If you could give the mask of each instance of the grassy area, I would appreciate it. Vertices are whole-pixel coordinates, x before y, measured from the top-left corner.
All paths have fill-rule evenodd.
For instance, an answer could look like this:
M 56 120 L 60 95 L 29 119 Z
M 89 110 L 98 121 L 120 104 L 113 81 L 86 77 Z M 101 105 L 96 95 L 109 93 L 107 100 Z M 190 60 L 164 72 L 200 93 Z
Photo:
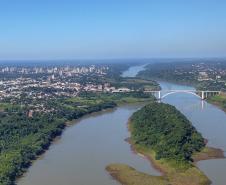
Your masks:
M 84 101 L 86 105 L 89 104 L 94 104 L 103 102 L 107 101 L 112 102 L 114 102 L 119 105 L 121 104 L 128 103 L 132 103 L 148 101 L 152 101 L 155 99 L 153 95 L 142 93 L 144 92 L 131 92 L 127 93 L 90 93 L 81 97 L 78 97 L 67 100 L 69 101 L 73 101 L 73 103 L 82 104 L 84 105 Z
M 213 96 L 209 98 L 210 100 L 218 102 L 226 102 L 226 94 L 221 94 L 219 95 Z
M 210 147 L 205 147 L 202 151 L 195 153 L 192 158 L 193 158 L 194 162 L 197 162 L 203 160 L 212 159 L 221 158 L 225 158 L 224 156 L 224 152 L 220 149 L 218 149 Z
M 126 104 L 141 102 L 144 102 L 153 101 L 153 98 L 138 98 L 130 97 L 127 97 L 123 98 L 115 102 L 119 105 Z
M 176 161 L 163 159 L 157 160 L 155 158 L 155 154 L 152 150 L 141 146 L 136 146 L 135 144 L 135 150 L 140 153 L 141 153 L 149 158 L 155 166 L 163 172 L 165 177 L 168 179 L 169 184 L 176 185 L 207 185 L 211 184 L 210 180 L 205 176 L 203 172 L 202 172 L 195 166 L 191 164 L 189 165 L 186 163 L 177 163 Z
M 169 185 L 169 184 L 165 178 L 163 177 L 151 176 L 147 174 L 143 173 L 137 171 L 133 168 L 123 164 L 112 164 L 108 166 L 107 165 L 106 169 L 110 174 L 122 184 L 129 185 Z
M 207 101 L 213 104 L 218 106 L 225 111 L 226 111 L 226 94 L 223 94 L 222 92 L 222 94 L 211 97 L 207 99 Z
M 18 110 L 22 107 L 20 105 L 16 105 L 8 103 L 0 103 L 0 111 L 14 110 Z
M 125 78 L 121 78 L 120 80 L 113 82 L 112 81 L 112 85 L 116 87 L 116 88 L 125 87 L 126 87 L 133 90 L 145 90 L 143 89 L 148 90 L 159 90 L 160 88 L 159 84 L 156 82 L 152 80 L 146 80 L 134 77 L 127 77 Z
M 196 166 L 187 164 L 177 163 L 173 161 L 163 159 L 157 160 L 155 158 L 155 153 L 153 150 L 137 145 L 133 145 L 135 151 L 141 154 L 146 156 L 152 163 L 154 167 L 163 173 L 163 176 L 154 176 L 142 173 L 126 165 L 120 164 L 111 164 L 106 167 L 106 169 L 111 175 L 113 177 L 123 185 L 210 185 L 211 181 L 206 177 L 204 173 L 199 170 Z M 209 149 L 205 149 L 206 152 Z

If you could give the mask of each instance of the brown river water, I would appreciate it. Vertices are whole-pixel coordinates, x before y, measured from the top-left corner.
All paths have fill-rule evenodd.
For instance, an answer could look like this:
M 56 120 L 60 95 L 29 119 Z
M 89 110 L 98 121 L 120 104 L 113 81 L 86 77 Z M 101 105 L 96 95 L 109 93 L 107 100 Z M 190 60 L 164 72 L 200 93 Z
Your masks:
M 132 152 L 130 145 L 124 140 L 130 136 L 127 127 L 127 122 L 130 116 L 137 110 L 143 106 L 142 104 L 120 106 L 113 110 L 109 110 L 87 116 L 77 121 L 73 124 L 65 129 L 61 137 L 51 145 L 50 149 L 37 160 L 33 164 L 24 175 L 24 176 L 18 179 L 17 184 L 20 185 L 119 185 L 105 170 L 106 166 L 111 163 L 122 163 L 127 164 L 143 172 L 154 175 L 160 175 L 160 173 L 151 166 L 147 159 Z M 171 104 L 175 106 L 183 113 L 184 113 L 202 135 L 209 141 L 208 145 L 214 147 L 220 148 L 226 151 L 226 114 L 215 106 L 209 104 L 190 94 L 173 94 L 163 99 L 163 102 Z M 226 159 L 218 159 L 216 160 L 208 160 L 199 162 L 198 167 L 210 178 L 214 185 L 226 185 Z M 160 82 L 162 89 L 192 89 L 194 87 L 177 85 L 172 83 Z M 122 75 L 125 76 L 132 76 L 136 75 L 138 71 L 142 70 L 144 66 L 132 67 Z

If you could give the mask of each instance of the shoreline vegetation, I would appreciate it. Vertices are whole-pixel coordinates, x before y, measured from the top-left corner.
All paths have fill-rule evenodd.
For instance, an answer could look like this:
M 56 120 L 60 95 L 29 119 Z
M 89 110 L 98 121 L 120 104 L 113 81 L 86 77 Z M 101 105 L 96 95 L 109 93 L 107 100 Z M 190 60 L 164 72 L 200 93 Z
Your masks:
M 131 137 L 128 141 L 131 145 L 132 150 L 138 154 L 147 158 L 153 167 L 160 171 L 162 175 L 160 176 L 154 176 L 142 173 L 127 165 L 121 164 L 110 164 L 105 168 L 114 179 L 125 185 L 170 185 L 210 185 L 211 181 L 196 167 L 196 163 L 201 160 L 204 160 L 220 158 L 224 158 L 224 154 L 222 150 L 208 147 L 206 147 L 206 141 L 183 115 L 172 106 L 165 104 L 161 104 L 159 108 L 160 108 L 162 112 L 160 116 L 156 111 L 155 113 L 148 111 L 154 107 L 159 106 L 157 103 L 150 104 L 133 114 L 128 124 L 128 128 L 131 133 Z M 139 130 L 136 125 L 142 124 L 142 118 L 144 123 L 148 124 L 153 131 L 162 127 L 154 128 L 156 126 L 148 123 L 147 119 L 152 119 L 147 115 L 151 115 L 155 119 L 157 115 L 162 119 L 169 121 L 168 125 L 163 124 L 167 128 L 170 133 L 170 126 L 175 127 L 174 131 L 176 136 L 178 133 L 180 137 L 176 139 L 172 146 L 167 149 L 167 145 L 161 145 L 161 152 L 166 151 L 167 155 L 160 157 L 158 155 L 159 149 L 157 145 L 160 143 L 169 142 L 163 139 L 155 144 L 150 145 L 150 141 L 147 135 L 144 137 L 140 135 L 145 134 L 139 131 L 144 129 Z M 198 142 L 199 144 L 190 144 L 193 142 L 184 142 L 179 148 L 179 152 L 186 150 L 188 145 L 189 145 L 190 156 L 185 156 L 185 158 L 176 151 L 179 143 L 183 140 L 183 137 L 191 141 Z M 181 121 L 185 123 L 187 132 L 183 133 L 179 126 L 174 124 L 172 120 L 176 122 Z M 163 117 L 166 112 L 163 112 L 165 108 L 169 109 L 172 119 L 168 119 L 166 115 L 164 119 Z M 143 124 L 142 127 L 150 131 L 148 127 Z M 159 134 L 159 138 L 164 138 L 165 137 Z M 187 137 L 190 132 L 190 139 Z M 169 145 L 172 140 L 168 138 L 171 141 L 167 144 Z M 176 148 L 172 148 L 174 144 Z M 171 156 L 172 153 L 176 156 Z
M 226 93 L 222 93 L 218 95 L 216 95 L 207 99 L 207 103 L 208 102 L 216 106 L 222 110 L 226 113 Z
M 134 93 L 129 93 L 121 94 L 123 93 L 109 95 L 105 94 L 86 94 L 81 97 L 73 98 L 59 99 L 54 102 L 49 102 L 49 105 L 55 107 L 56 111 L 53 115 L 47 114 L 34 114 L 32 118 L 24 117 L 23 114 L 13 111 L 16 108 L 7 104 L 0 104 L 1 113 L 8 112 L 12 112 L 1 121 L 4 128 L 1 133 L 2 138 L 6 133 L 8 138 L 10 134 L 10 140 L 4 140 L 9 144 L 1 143 L 4 148 L 1 148 L 0 159 L 1 163 L 0 168 L 0 185 L 14 185 L 16 180 L 23 175 L 36 159 L 47 150 L 54 140 L 56 138 L 61 135 L 66 126 L 70 125 L 73 120 L 77 120 L 82 117 L 89 114 L 102 111 L 108 109 L 114 108 L 120 105 L 129 103 L 153 101 L 154 97 L 150 95 L 132 92 Z M 17 119 L 16 126 L 14 120 Z M 12 131 L 11 129 L 13 125 L 14 129 Z

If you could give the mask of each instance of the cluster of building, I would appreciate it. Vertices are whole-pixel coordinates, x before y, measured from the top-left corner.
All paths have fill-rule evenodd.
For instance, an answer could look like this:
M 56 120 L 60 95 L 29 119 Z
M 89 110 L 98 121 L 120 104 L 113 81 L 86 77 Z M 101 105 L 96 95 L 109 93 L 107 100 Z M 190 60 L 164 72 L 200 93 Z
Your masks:
M 31 102 L 36 102 L 32 105 L 38 110 L 44 110 L 44 104 L 42 103 L 49 99 L 59 97 L 76 97 L 81 92 L 122 92 L 128 92 L 132 90 L 125 88 L 120 88 L 118 89 L 114 87 L 109 83 L 105 83 L 103 84 L 95 82 L 93 79 L 97 79 L 104 78 L 109 70 L 109 66 L 98 66 L 90 65 L 92 66 L 78 67 L 16 67 L 4 67 L 0 68 L 0 75 L 3 74 L 0 78 L 0 99 L 2 100 L 6 98 L 10 99 L 12 103 L 16 103 L 17 100 L 24 101 L 31 100 Z M 85 77 L 90 77 L 84 79 L 91 79 L 93 80 L 81 80 Z
M 21 66 L 15 67 L 11 67 L 5 66 L 0 67 L 0 74 L 14 73 L 15 74 L 53 74 L 61 76 L 72 76 L 78 74 L 96 73 L 99 74 L 106 74 L 109 68 L 108 66 L 99 66 L 92 65 L 88 66 L 61 66 L 41 67 L 19 67 Z
M 217 64 L 212 65 L 214 64 L 202 63 L 198 63 L 200 64 L 193 64 L 193 68 L 198 72 L 198 81 L 215 81 L 222 82 L 226 83 L 226 78 L 225 80 L 226 74 L 226 68 L 223 68 L 221 65 L 219 68 Z
M 224 64 L 215 62 L 217 63 L 199 62 L 201 63 L 196 63 L 190 64 L 190 67 L 187 66 L 183 68 L 183 67 L 180 68 L 175 70 L 175 73 L 180 75 L 187 74 L 193 76 L 199 81 L 215 81 L 222 82 L 226 84 L 226 67 Z
M 30 97 L 33 99 L 38 99 L 47 98 L 53 96 L 62 96 L 73 97 L 77 96 L 78 93 L 82 91 L 91 92 L 110 92 L 114 93 L 119 92 L 128 92 L 133 91 L 127 88 L 119 88 L 117 89 L 109 84 L 110 83 L 100 84 L 94 84 L 90 83 L 83 85 L 79 83 L 73 82 L 53 82 L 46 80 L 40 81 L 29 78 L 18 78 L 14 80 L 2 81 L 0 81 L 0 99 L 3 99 L 7 97 L 12 97 L 19 98 L 23 95 L 27 95 L 25 96 Z

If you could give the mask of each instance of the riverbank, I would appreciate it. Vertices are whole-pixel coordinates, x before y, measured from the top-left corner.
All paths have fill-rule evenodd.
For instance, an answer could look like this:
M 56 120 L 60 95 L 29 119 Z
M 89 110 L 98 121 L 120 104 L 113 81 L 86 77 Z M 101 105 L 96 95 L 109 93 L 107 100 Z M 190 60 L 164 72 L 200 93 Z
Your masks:
M 129 142 L 133 151 L 142 156 L 148 159 L 152 166 L 154 167 L 162 173 L 162 176 L 154 176 L 146 174 L 141 173 L 130 167 L 126 165 L 120 164 L 111 164 L 106 167 L 106 169 L 112 177 L 121 183 L 125 185 L 163 185 L 161 184 L 168 185 L 168 184 L 175 185 L 210 185 L 211 182 L 204 173 L 197 168 L 196 163 L 201 160 L 204 160 L 220 158 L 224 158 L 224 154 L 222 150 L 217 149 L 213 148 L 205 147 L 199 152 L 195 152 L 192 157 L 193 161 L 192 163 L 178 163 L 174 160 L 164 159 L 156 160 L 156 153 L 148 147 L 142 146 L 136 143 L 130 138 Z M 130 121 L 128 124 L 128 128 L 131 133 L 133 132 L 133 128 Z M 140 179 L 144 179 L 141 182 Z
M 167 180 L 163 177 L 153 176 L 140 172 L 139 172 L 133 168 L 127 165 L 121 164 L 111 164 L 106 167 L 106 169 L 110 174 L 113 178 L 119 182 L 124 185 L 168 185 L 168 184 Z
M 44 147 L 40 147 L 40 148 L 39 152 L 34 151 L 34 155 L 30 159 L 29 157 L 27 165 L 22 168 L 21 167 L 21 171 L 17 171 L 14 176 L 11 176 L 12 181 L 13 180 L 17 178 L 18 179 L 22 176 L 33 163 L 35 161 L 44 153 L 48 150 L 50 145 L 54 143 L 55 139 L 59 137 L 63 132 L 66 126 L 67 127 L 73 125 L 73 124 L 86 116 L 92 115 L 103 111 L 110 110 L 122 105 L 129 104 L 140 103 L 149 101 L 153 101 L 153 97 L 142 98 L 136 97 L 132 97 L 128 95 L 120 95 L 119 97 L 117 96 L 113 99 L 111 104 L 107 103 L 104 100 L 103 104 L 93 104 L 86 107 L 87 111 L 82 114 L 74 114 L 71 109 L 71 115 L 77 115 L 76 117 L 70 120 L 69 119 L 65 119 L 62 127 L 57 129 L 58 130 L 57 134 L 49 134 L 45 144 L 41 143 L 40 144 Z M 106 101 L 108 102 L 110 97 L 106 97 Z M 5 185 L 5 184 L 0 182 L 1 185 Z
M 194 164 L 195 164 L 200 161 L 214 159 L 221 159 L 225 158 L 224 153 L 225 152 L 221 149 L 210 147 L 206 147 L 201 151 L 199 152 L 194 154 L 192 158 L 193 158 Z
M 222 93 L 222 94 L 211 97 L 207 99 L 207 102 L 217 106 L 219 108 L 225 112 L 226 112 L 226 94 L 224 93 Z
M 193 156 L 194 163 L 191 167 L 187 169 L 182 166 L 177 166 L 173 161 L 161 160 L 156 160 L 156 155 L 154 151 L 150 149 L 135 144 L 131 141 L 128 141 L 131 145 L 133 151 L 142 156 L 148 159 L 151 165 L 156 169 L 162 173 L 162 176 L 154 176 L 147 174 L 142 173 L 127 165 L 121 164 L 111 164 L 106 167 L 106 169 L 113 178 L 118 181 L 122 184 L 127 185 L 170 185 L 168 184 L 175 185 L 209 185 L 212 183 L 205 174 L 197 168 L 195 164 L 199 161 L 204 160 L 215 159 L 219 159 L 224 158 L 224 154 L 222 150 L 213 148 L 205 147 L 201 152 L 197 153 Z
M 118 106 L 115 102 L 115 104 L 112 104 L 111 107 L 107 106 L 108 107 L 103 106 L 99 106 L 103 108 L 97 110 L 95 109 L 92 110 L 86 113 L 79 115 L 78 117 L 71 120 L 66 120 L 63 122 L 61 127 L 54 128 L 58 130 L 57 131 L 56 133 L 53 132 L 49 133 L 48 138 L 45 142 L 46 143 L 40 143 L 40 147 L 38 151 L 33 151 L 35 154 L 27 161 L 26 165 L 21 168 L 21 170 L 17 170 L 15 173 L 15 175 L 11 175 L 11 180 L 10 184 L 16 184 L 16 183 L 27 171 L 33 164 L 33 163 L 41 157 L 49 148 L 52 144 L 60 138 L 62 134 L 65 129 L 66 128 L 70 126 L 77 120 L 81 119 L 86 116 L 94 114 L 99 112 L 116 108 Z M 0 185 L 5 185 L 5 184 L 0 182 Z

